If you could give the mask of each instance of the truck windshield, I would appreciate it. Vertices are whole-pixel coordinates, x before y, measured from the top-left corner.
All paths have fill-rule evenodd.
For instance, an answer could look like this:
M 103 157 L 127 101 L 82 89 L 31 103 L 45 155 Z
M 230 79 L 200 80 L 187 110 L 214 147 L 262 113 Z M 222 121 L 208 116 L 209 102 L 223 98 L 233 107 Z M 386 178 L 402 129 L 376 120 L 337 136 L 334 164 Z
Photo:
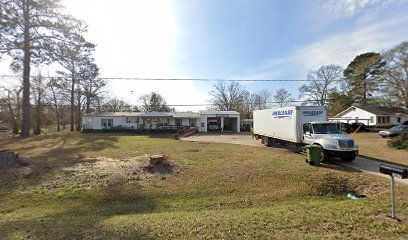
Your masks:
M 323 124 L 313 124 L 313 129 L 315 134 L 341 134 L 341 133 L 337 125 L 338 124 L 325 123 Z

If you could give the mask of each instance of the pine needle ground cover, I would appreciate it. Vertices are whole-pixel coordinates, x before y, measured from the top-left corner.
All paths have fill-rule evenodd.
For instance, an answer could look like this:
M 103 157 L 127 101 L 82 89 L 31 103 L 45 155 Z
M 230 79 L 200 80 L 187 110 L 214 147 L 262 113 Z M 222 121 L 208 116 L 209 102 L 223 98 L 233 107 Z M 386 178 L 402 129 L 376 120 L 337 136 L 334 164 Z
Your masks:
M 271 238 L 276 239 L 322 239 L 360 238 L 365 239 L 406 239 L 408 235 L 408 188 L 399 184 L 397 188 L 397 214 L 403 221 L 399 223 L 388 219 L 385 214 L 390 214 L 389 183 L 387 179 L 332 165 L 312 167 L 305 163 L 305 156 L 281 149 L 223 144 L 176 141 L 167 136 L 134 136 L 103 134 L 51 134 L 20 140 L 8 140 L 0 142 L 1 148 L 18 151 L 29 165 L 1 172 L 0 182 L 0 239 L 7 239 L 237 239 Z M 144 171 L 149 155 L 164 154 L 174 165 L 172 172 L 154 173 Z M 356 200 L 346 200 L 347 193 L 367 196 Z

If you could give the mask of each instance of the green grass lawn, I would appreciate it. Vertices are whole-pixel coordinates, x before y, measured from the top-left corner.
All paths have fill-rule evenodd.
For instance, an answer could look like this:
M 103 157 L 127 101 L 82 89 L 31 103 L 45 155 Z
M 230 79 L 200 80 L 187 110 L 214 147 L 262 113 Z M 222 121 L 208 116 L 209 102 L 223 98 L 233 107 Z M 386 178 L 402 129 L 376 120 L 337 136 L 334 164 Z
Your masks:
M 173 140 L 166 136 L 130 136 L 110 134 L 53 134 L 20 140 L 0 142 L 1 149 L 17 150 L 31 165 L 0 176 L 0 239 L 185 239 L 251 239 L 255 238 L 290 239 L 348 239 L 352 238 L 373 239 L 406 239 L 408 235 L 408 187 L 397 185 L 397 215 L 404 221 L 400 223 L 389 220 L 385 214 L 390 214 L 389 183 L 386 179 L 335 166 L 311 167 L 305 163 L 305 156 L 279 149 L 223 144 L 190 142 Z M 152 174 L 143 171 L 143 166 L 147 166 L 149 154 L 165 154 L 177 165 L 172 175 Z M 357 200 L 348 200 L 345 196 L 349 191 L 368 196 Z
M 383 138 L 378 135 L 378 132 L 362 132 L 356 134 L 352 136 L 354 140 L 358 143 L 359 147 L 359 154 L 365 157 L 367 157 L 386 161 L 408 166 L 408 150 L 391 148 L 387 143 L 392 139 L 388 138 Z

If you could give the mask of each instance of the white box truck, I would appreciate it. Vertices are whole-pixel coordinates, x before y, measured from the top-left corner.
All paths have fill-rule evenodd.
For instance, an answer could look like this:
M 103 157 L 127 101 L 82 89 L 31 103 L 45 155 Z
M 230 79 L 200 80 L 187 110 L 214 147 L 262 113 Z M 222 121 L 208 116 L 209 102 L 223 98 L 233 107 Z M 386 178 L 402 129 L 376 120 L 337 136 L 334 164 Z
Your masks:
M 323 106 L 294 106 L 290 107 L 273 109 L 257 110 L 253 112 L 253 134 L 256 139 L 261 139 L 266 146 L 271 146 L 275 143 L 288 144 L 294 144 L 298 146 L 313 145 L 318 145 L 323 148 L 321 160 L 324 160 L 328 157 L 339 157 L 345 161 L 353 161 L 358 154 L 358 146 L 351 137 L 342 133 L 338 127 L 338 123 L 327 121 L 327 109 Z

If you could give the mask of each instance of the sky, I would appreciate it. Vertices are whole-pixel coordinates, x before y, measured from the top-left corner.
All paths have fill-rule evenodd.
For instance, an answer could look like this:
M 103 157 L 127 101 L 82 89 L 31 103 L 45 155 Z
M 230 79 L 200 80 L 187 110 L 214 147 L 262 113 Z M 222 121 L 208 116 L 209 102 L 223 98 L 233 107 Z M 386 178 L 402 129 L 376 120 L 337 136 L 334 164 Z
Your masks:
M 68 12 L 89 24 L 86 39 L 96 44 L 95 59 L 101 71 L 101 77 L 160 78 L 258 79 L 305 79 L 308 71 L 317 70 L 321 65 L 337 64 L 345 68 L 356 55 L 369 51 L 382 52 L 408 39 L 408 0 L 86 0 L 62 0 Z M 139 104 L 138 96 L 153 91 L 158 92 L 164 96 L 169 104 L 207 104 L 210 98 L 208 94 L 215 82 L 171 81 L 147 81 L 109 80 L 110 97 L 118 97 L 133 104 Z M 245 89 L 255 92 L 266 89 L 274 94 L 279 88 L 286 88 L 295 99 L 299 99 L 298 90 L 302 82 L 243 82 Z M 177 110 L 198 110 L 204 107 L 178 107 Z M 4 64 L 0 68 L 0 72 L 6 72 Z

